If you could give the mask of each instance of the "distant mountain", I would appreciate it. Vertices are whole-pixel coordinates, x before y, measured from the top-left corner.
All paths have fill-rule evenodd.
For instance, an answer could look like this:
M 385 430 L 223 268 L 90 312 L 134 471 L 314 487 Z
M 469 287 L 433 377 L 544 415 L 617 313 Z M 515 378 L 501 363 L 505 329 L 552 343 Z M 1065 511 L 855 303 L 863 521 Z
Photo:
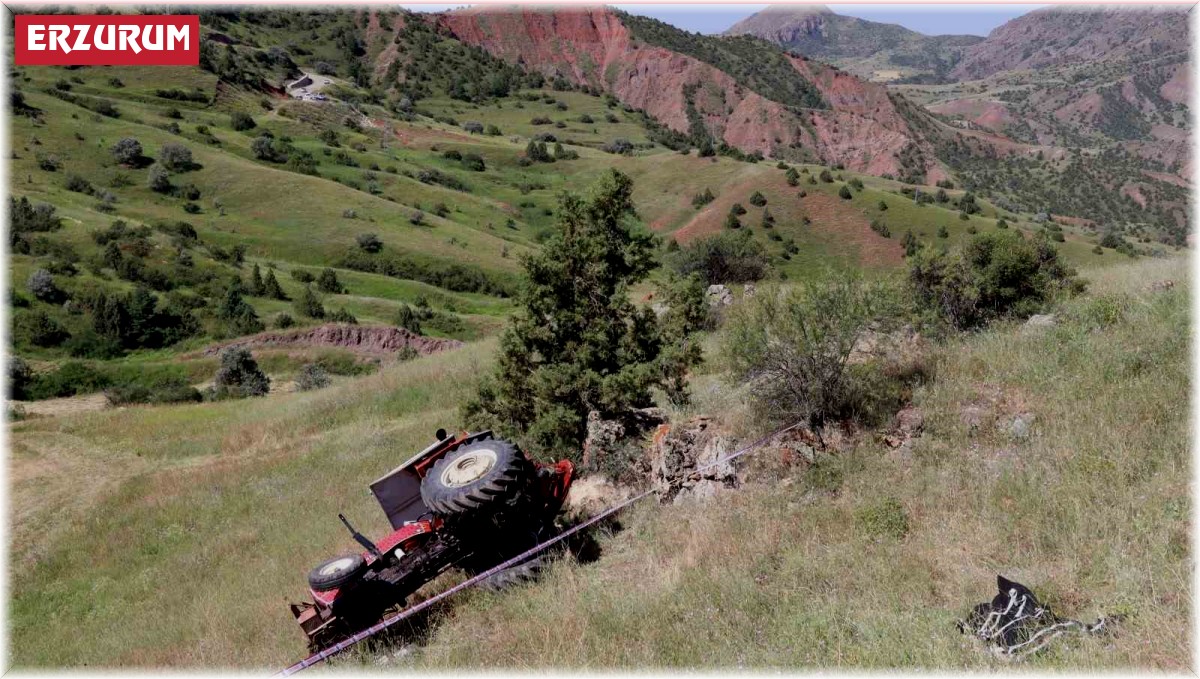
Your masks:
M 774 45 L 749 35 L 730 37 L 705 36 L 683 31 L 659 21 L 606 8 L 527 8 L 500 11 L 482 8 L 451 11 L 438 16 L 439 25 L 456 39 L 547 77 L 611 94 L 626 105 L 644 111 L 677 135 L 686 135 L 694 144 L 706 139 L 747 152 L 793 159 L 806 158 L 878 175 L 889 174 L 915 182 L 934 181 L 945 176 L 920 125 L 930 125 L 932 118 L 920 108 L 893 99 L 885 88 L 819 62 L 785 53 Z
M 821 5 L 800 6 L 778 5 L 769 7 L 739 22 L 726 31 L 726 35 L 750 35 L 772 42 L 797 53 L 832 63 L 863 78 L 885 81 L 900 80 L 941 80 L 954 68 L 964 50 L 982 41 L 983 37 L 967 35 L 927 36 L 899 25 L 876 22 L 836 14 Z
M 984 40 L 968 48 L 950 74 L 955 81 L 984 78 L 1002 71 L 1033 69 L 1089 63 L 1151 60 L 1187 51 L 1189 45 L 1187 9 L 1160 7 L 1117 8 L 1113 7 L 1067 7 L 1063 6 L 1035 11 L 1012 20 L 997 28 Z
M 1112 186 L 1131 201 L 1181 225 L 1185 219 L 1177 186 L 1186 186 L 1191 174 L 1190 140 L 1191 126 L 1188 98 L 1190 75 L 1188 13 L 1183 8 L 1086 8 L 1064 7 L 1035 11 L 1001 25 L 982 42 L 968 48 L 950 75 L 963 83 L 956 87 L 929 88 L 924 93 L 906 90 L 935 112 L 1025 143 L 1097 150 L 1111 155 L 1139 172 Z

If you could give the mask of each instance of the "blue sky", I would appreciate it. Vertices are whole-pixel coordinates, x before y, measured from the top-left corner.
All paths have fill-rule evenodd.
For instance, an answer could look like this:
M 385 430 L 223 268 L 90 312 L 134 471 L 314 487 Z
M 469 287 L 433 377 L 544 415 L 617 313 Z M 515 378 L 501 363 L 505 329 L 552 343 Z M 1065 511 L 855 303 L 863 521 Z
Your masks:
M 1031 4 L 909 5 L 893 4 L 828 4 L 829 8 L 836 13 L 881 22 L 899 24 L 913 30 L 930 35 L 945 34 L 971 34 L 983 36 L 1006 21 L 1046 5 Z M 631 13 L 653 17 L 682 29 L 704 33 L 719 33 L 737 21 L 765 8 L 767 4 L 721 4 L 685 6 L 664 4 L 614 4 L 618 8 Z M 462 5 L 401 5 L 417 11 L 441 11 Z

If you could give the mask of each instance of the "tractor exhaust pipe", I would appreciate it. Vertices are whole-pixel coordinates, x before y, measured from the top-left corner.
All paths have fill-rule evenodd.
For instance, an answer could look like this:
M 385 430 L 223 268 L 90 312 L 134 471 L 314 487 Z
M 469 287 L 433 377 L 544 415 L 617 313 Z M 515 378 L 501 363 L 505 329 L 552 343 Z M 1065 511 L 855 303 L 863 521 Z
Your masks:
M 339 513 L 338 516 L 341 521 L 346 527 L 352 535 L 353 539 L 361 545 L 377 559 L 382 559 L 382 553 L 372 541 L 364 535 L 358 532 L 350 523 L 343 514 Z

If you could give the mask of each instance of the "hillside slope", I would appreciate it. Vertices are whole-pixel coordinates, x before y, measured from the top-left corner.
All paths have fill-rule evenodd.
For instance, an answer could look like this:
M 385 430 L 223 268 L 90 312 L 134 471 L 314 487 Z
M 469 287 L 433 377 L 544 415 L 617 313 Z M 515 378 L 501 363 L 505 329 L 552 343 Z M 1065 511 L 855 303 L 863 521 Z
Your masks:
M 773 5 L 738 22 L 726 31 L 725 35 L 751 35 L 777 44 L 796 53 L 832 63 L 862 78 L 881 81 L 943 80 L 957 63 L 965 49 L 982 41 L 982 37 L 969 35 L 949 35 L 927 36 L 899 25 L 876 22 L 837 14 L 820 5 L 798 6 Z
M 614 95 L 633 108 L 642 109 L 673 131 L 694 137 L 706 135 L 747 152 L 796 159 L 812 158 L 871 173 L 913 177 L 917 181 L 940 179 L 933 157 L 909 158 L 912 149 L 928 149 L 928 144 L 889 99 L 886 90 L 820 64 L 785 55 L 764 42 L 748 38 L 723 39 L 689 34 L 657 21 L 605 9 L 523 9 L 519 11 L 498 11 L 485 8 L 447 12 L 437 21 L 459 40 L 481 47 L 512 63 Z
M 925 419 L 924 433 L 907 452 L 890 450 L 868 435 L 854 450 L 818 458 L 815 467 L 789 466 L 778 449 L 764 451 L 756 482 L 697 506 L 642 506 L 621 520 L 626 529 L 605 540 L 603 557 L 591 566 L 557 565 L 543 583 L 501 596 L 468 593 L 432 617 L 425 643 L 395 656 L 390 648 L 363 649 L 339 663 L 399 663 L 409 669 L 570 667 L 1004 667 L 956 633 L 952 621 L 991 593 L 996 571 L 1026 581 L 1065 615 L 1128 614 L 1118 636 L 1098 642 L 1075 642 L 1032 662 L 1035 668 L 1185 667 L 1189 661 L 1187 382 L 1188 293 L 1186 261 L 1147 261 L 1087 273 L 1094 289 L 1060 310 L 1060 324 L 1039 334 L 1008 325 L 957 340 L 938 351 L 936 377 L 914 395 Z M 380 373 L 318 392 L 204 405 L 145 407 L 12 424 L 13 584 L 10 614 L 12 661 L 18 669 L 53 665 L 279 668 L 303 655 L 303 640 L 283 602 L 304 595 L 303 575 L 314 562 L 353 546 L 335 517 L 340 510 L 373 535 L 387 526 L 363 485 L 426 443 L 433 427 L 450 425 L 475 376 L 487 369 L 496 344 L 489 342 L 384 368 Z M 698 376 L 696 412 L 720 413 L 737 437 L 752 438 L 741 397 L 712 374 Z M 900 536 L 876 533 L 867 512 L 889 497 L 901 507 L 908 527 Z M 1020 413 L 1033 415 L 1029 438 L 1009 438 L 1007 422 Z M 1174 280 L 1166 292 L 1146 288 L 1146 280 Z
M 1026 70 L 1081 63 L 1147 61 L 1188 47 L 1188 21 L 1186 9 L 1171 7 L 1063 7 L 1039 9 L 1007 22 L 990 33 L 986 39 L 968 48 L 950 74 L 956 80 L 980 79 L 1005 70 Z
M 754 668 L 871 668 L 1005 670 L 1014 668 L 959 633 L 953 624 L 975 604 L 992 597 L 997 572 L 1030 585 L 1058 614 L 1090 621 L 1103 614 L 1126 615 L 1116 635 L 1099 639 L 1067 637 L 1023 666 L 1031 670 L 1129 668 L 1184 670 L 1191 663 L 1189 512 L 1187 293 L 1180 286 L 1188 264 L 1180 260 L 1120 266 L 1095 277 L 1093 293 L 1060 309 L 1060 324 L 1041 333 L 1010 325 L 954 341 L 939 352 L 936 377 L 914 395 L 925 429 L 910 448 L 891 449 L 870 437 L 851 451 L 797 464 L 794 451 L 767 448 L 757 462 L 780 476 L 695 504 L 663 507 L 646 504 L 622 518 L 624 529 L 605 542 L 605 557 L 588 566 L 560 563 L 543 583 L 501 596 L 475 594 L 439 617 L 439 626 L 423 645 L 361 654 L 358 660 L 415 670 L 470 668 L 687 668 L 728 670 Z M 740 396 L 713 388 L 698 412 L 738 412 Z M 1174 292 L 1152 292 L 1144 281 L 1174 279 Z M 1033 423 L 1028 436 L 1009 433 L 1017 415 Z

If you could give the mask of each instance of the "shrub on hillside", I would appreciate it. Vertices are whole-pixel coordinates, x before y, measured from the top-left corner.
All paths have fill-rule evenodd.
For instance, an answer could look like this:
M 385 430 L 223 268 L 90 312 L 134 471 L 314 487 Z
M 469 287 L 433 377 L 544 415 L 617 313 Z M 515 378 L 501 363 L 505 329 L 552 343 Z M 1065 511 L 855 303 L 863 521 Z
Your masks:
M 747 385 L 757 411 L 770 421 L 804 422 L 816 429 L 845 415 L 852 406 L 853 383 L 846 366 L 852 348 L 874 317 L 879 305 L 880 290 L 851 277 L 839 275 L 828 280 L 799 287 L 760 290 L 750 299 L 732 310 L 721 335 L 721 352 L 727 362 L 730 380 L 736 385 Z
M 634 148 L 632 142 L 622 138 L 618 138 L 602 145 L 600 149 L 611 154 L 626 155 L 631 154 Z
M 317 287 L 321 292 L 329 294 L 342 294 L 346 292 L 346 288 L 342 284 L 338 278 L 336 272 L 331 268 L 328 267 L 323 269 L 317 277 L 316 282 Z
M 25 398 L 29 400 L 37 400 L 66 397 L 78 394 L 98 391 L 111 385 L 112 380 L 109 375 L 87 364 L 76 361 L 68 361 L 53 371 L 36 376 L 26 388 Z
M 26 390 L 34 378 L 33 371 L 25 360 L 16 356 L 10 356 L 8 362 L 8 377 L 6 394 L 10 400 L 24 400 L 26 396 Z
M 297 389 L 301 391 L 308 391 L 323 388 L 327 386 L 331 383 L 331 379 L 322 365 L 315 363 L 311 363 L 303 365 L 297 376 L 296 381 Z
M 853 197 L 851 191 L 847 185 L 843 184 L 840 188 L 838 194 L 840 198 L 848 200 Z
M 743 283 L 760 280 L 766 273 L 766 254 L 762 244 L 753 239 L 748 231 L 722 233 L 697 240 L 666 255 L 666 263 L 672 270 L 684 277 L 696 274 L 707 284 Z
M 755 191 L 749 198 L 749 203 L 757 207 L 762 207 L 767 204 L 767 200 L 763 194 L 759 191 Z
M 402 303 L 398 309 L 395 320 L 395 326 L 405 329 L 415 334 L 421 334 L 421 325 L 418 315 L 411 306 Z
M 43 347 L 54 347 L 60 345 L 69 338 L 70 334 L 64 326 L 55 319 L 39 309 L 22 315 L 17 318 L 17 336 L 34 346 Z
M 135 382 L 110 386 L 104 390 L 104 394 L 109 403 L 114 406 L 143 403 L 152 404 L 197 402 L 202 400 L 202 394 L 179 376 L 169 376 L 146 383 Z
M 143 155 L 143 147 L 137 139 L 130 137 L 120 139 L 112 148 L 111 152 L 118 163 L 125 165 L 133 165 L 139 163 Z
M 948 254 L 925 249 L 915 254 L 908 273 L 909 287 L 918 303 L 937 317 L 959 329 L 977 326 L 996 318 L 1010 315 L 1024 317 L 1033 314 L 1060 292 L 1075 293 L 1082 291 L 1084 283 L 1076 277 L 1075 271 L 1060 260 L 1058 250 L 1045 238 L 1027 239 L 1011 231 L 976 234 L 962 248 Z
M 89 195 L 94 192 L 94 187 L 84 178 L 75 174 L 71 174 L 67 176 L 65 187 L 68 191 Z
M 715 196 L 710 188 L 706 188 L 704 192 L 700 193 L 693 196 L 691 203 L 694 208 L 698 209 L 714 201 L 715 200 Z
M 325 310 L 319 298 L 310 286 L 306 285 L 304 292 L 297 298 L 293 305 L 296 312 L 300 316 L 318 319 L 323 319 L 325 316 Z
M 246 113 L 240 111 L 236 111 L 230 114 L 230 120 L 231 128 L 236 131 L 243 131 L 252 129 L 256 127 L 256 123 L 252 116 Z
M 364 233 L 358 235 L 356 238 L 357 245 L 362 251 L 373 254 L 381 251 L 383 247 L 383 243 L 375 233 Z
M 55 282 L 52 275 L 46 269 L 36 269 L 30 275 L 27 281 L 27 289 L 34 298 L 47 303 L 56 304 L 62 301 L 65 295 Z
M 462 164 L 465 169 L 477 172 L 482 172 L 486 170 L 486 164 L 483 157 L 476 153 L 468 153 L 462 156 Z
M 241 347 L 231 347 L 223 350 L 220 355 L 220 366 L 214 377 L 213 396 L 217 398 L 240 398 L 266 395 L 270 388 L 270 380 L 261 370 L 248 349 Z
M 156 192 L 163 193 L 169 192 L 172 188 L 168 171 L 160 165 L 156 164 L 150 168 L 148 175 L 147 184 L 150 189 Z
M 161 148 L 159 153 L 158 162 L 169 171 L 187 171 L 193 167 L 193 161 L 191 149 L 181 144 L 175 143 L 166 143 Z

